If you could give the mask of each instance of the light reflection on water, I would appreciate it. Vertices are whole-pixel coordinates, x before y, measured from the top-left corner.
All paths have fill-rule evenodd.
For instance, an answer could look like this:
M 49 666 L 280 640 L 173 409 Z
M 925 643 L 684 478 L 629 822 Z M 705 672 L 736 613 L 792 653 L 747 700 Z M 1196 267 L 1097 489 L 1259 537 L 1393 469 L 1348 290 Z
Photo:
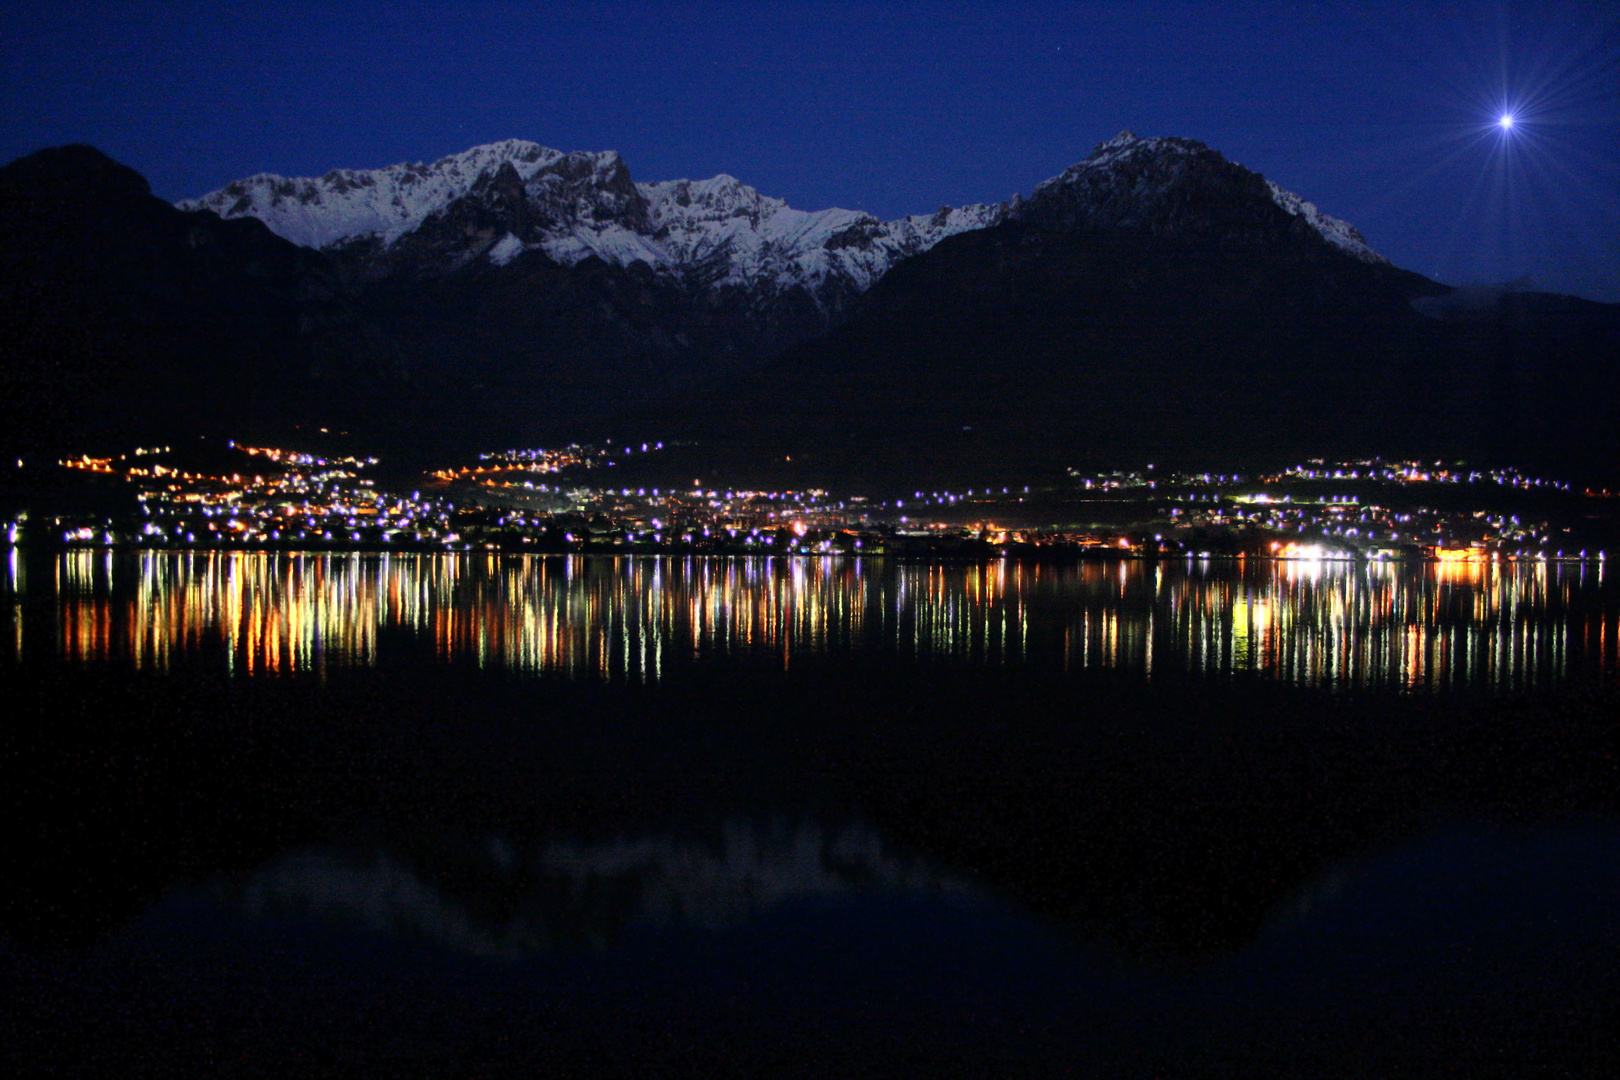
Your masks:
M 6 646 L 13 661 L 51 652 L 71 660 L 163 669 L 182 656 L 219 653 L 232 673 L 298 672 L 377 662 L 384 632 L 406 631 L 429 643 L 441 661 L 607 680 L 658 681 L 669 665 L 722 656 L 765 657 L 786 668 L 805 655 L 863 652 L 984 664 L 1032 664 L 1141 671 L 1248 672 L 1309 686 L 1521 689 L 1578 677 L 1611 680 L 1620 670 L 1620 596 L 1599 565 L 1403 565 L 1255 561 L 1244 563 L 929 564 L 834 558 L 697 558 L 239 553 L 64 553 L 43 583 L 13 552 L 7 565 Z M 55 606 L 51 641 L 23 612 L 41 601 Z

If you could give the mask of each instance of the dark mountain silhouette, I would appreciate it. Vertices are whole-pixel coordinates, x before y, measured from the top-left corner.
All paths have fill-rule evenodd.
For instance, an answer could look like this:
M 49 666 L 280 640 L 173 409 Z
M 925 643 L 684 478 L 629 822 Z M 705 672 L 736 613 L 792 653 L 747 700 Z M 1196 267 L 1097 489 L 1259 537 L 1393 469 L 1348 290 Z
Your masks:
M 370 383 L 387 378 L 386 351 L 377 349 L 379 334 L 348 301 L 324 257 L 284 242 L 255 221 L 223 221 L 211 213 L 180 211 L 153 196 L 140 175 L 89 147 L 72 146 L 38 152 L 0 169 L 0 392 L 5 443 L 16 452 L 59 449 L 92 440 L 143 437 L 260 417 L 289 416 L 300 406 L 311 377 L 350 377 Z
M 851 322 L 756 374 L 670 408 L 649 425 L 750 448 L 789 446 L 808 466 L 872 482 L 885 470 L 923 479 L 1005 474 L 1011 463 L 1271 460 L 1325 454 L 1411 454 L 1539 464 L 1582 476 L 1607 475 L 1619 458 L 1620 306 L 1527 292 L 1456 294 L 1452 289 L 1330 243 L 1269 197 L 1263 179 L 1196 144 L 1177 144 L 1136 163 L 1132 172 L 1098 177 L 1079 167 L 1043 186 L 1004 224 L 955 236 L 897 266 L 868 293 Z

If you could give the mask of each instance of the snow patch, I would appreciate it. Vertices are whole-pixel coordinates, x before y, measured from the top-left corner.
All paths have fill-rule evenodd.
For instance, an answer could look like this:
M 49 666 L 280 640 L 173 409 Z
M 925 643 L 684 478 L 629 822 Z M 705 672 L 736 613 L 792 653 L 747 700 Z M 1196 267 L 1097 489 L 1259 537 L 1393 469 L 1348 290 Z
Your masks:
M 1389 260 L 1371 248 L 1357 229 L 1347 222 L 1323 213 L 1312 203 L 1268 180 L 1267 184 L 1274 202 L 1288 213 L 1297 217 L 1302 216 L 1311 227 L 1328 242 L 1365 262 L 1389 266 Z
M 507 233 L 491 247 L 488 253 L 488 258 L 491 263 L 497 266 L 505 266 L 525 250 L 525 246 L 521 240 L 511 233 Z

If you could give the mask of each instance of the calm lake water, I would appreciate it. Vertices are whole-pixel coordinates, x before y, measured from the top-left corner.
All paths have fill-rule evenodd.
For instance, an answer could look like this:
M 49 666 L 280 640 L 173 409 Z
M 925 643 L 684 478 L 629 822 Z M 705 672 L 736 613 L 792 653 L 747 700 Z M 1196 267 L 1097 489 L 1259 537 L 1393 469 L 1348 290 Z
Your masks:
M 1288 561 L 1149 563 L 1129 561 L 1060 566 L 1011 563 L 927 564 L 836 558 L 626 558 L 210 553 L 123 555 L 82 550 L 29 570 L 14 551 L 6 575 L 12 603 L 6 640 L 13 659 L 49 652 L 77 661 L 163 669 L 182 656 L 213 655 L 231 673 L 306 672 L 377 663 L 391 635 L 402 631 L 430 647 L 437 661 L 519 672 L 656 683 L 670 668 L 724 657 L 767 659 L 785 669 L 804 657 L 847 654 L 879 655 L 975 665 L 1028 665 L 1065 670 L 1251 674 L 1307 687 L 1518 690 L 1582 680 L 1612 680 L 1620 669 L 1620 588 L 1602 564 L 1366 564 Z M 29 625 L 21 605 L 37 600 L 56 608 L 52 626 Z
M 830 559 L 705 559 L 74 552 L 31 558 L 15 549 L 5 567 L 0 682 L 10 712 L 0 745 L 11 823 L 0 928 L 0 992 L 24 1072 L 331 1071 L 445 1075 L 476 1071 L 789 1075 L 1246 1075 L 1603 1074 L 1620 1009 L 1620 816 L 1615 705 L 1620 672 L 1620 589 L 1601 565 L 1391 566 L 1288 562 L 1052 565 Z

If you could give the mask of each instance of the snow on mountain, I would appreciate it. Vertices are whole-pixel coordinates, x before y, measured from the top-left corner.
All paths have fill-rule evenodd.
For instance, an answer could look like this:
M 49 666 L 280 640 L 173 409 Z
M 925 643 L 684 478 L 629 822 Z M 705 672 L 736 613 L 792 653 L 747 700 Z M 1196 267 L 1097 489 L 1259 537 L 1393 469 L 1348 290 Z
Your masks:
M 505 266 L 525 250 L 523 242 L 511 233 L 506 233 L 497 243 L 490 248 L 488 255 L 490 262 L 498 266 Z
M 1098 145 L 1091 156 L 1036 186 L 1031 200 L 1083 190 L 1083 201 L 1096 208 L 1113 201 L 1113 223 L 1123 214 L 1142 213 L 1199 168 L 1231 167 L 1248 176 L 1256 176 L 1198 141 L 1173 137 L 1140 138 L 1128 130 Z M 1326 242 L 1367 263 L 1388 264 L 1349 223 L 1321 212 L 1315 205 L 1267 180 L 1266 186 L 1272 201 L 1291 216 L 1302 218 Z
M 713 280 L 740 283 L 767 277 L 814 286 L 832 277 L 844 278 L 863 291 L 896 262 L 926 249 L 953 233 L 991 225 L 1003 217 L 1003 208 L 983 205 L 884 222 L 864 213 L 839 208 L 809 212 L 789 208 L 782 200 L 769 197 L 727 175 L 701 181 L 678 181 L 639 185 L 649 203 L 649 215 L 656 237 L 670 264 L 709 269 Z
M 884 222 L 860 212 L 839 209 L 798 211 L 724 174 L 706 180 L 633 183 L 616 153 L 567 154 L 518 139 L 467 150 L 429 165 L 403 164 L 375 170 L 335 170 L 320 178 L 288 178 L 263 173 L 178 205 L 183 209 L 210 209 L 224 217 L 255 216 L 284 238 L 307 247 L 333 250 L 365 239 L 385 250 L 465 201 L 493 204 L 503 178 L 522 184 L 524 212 L 480 253 L 492 263 L 505 266 L 527 250 L 535 249 L 568 266 L 593 256 L 622 267 L 641 261 L 656 269 L 691 274 L 707 285 L 818 287 L 833 278 L 862 292 L 896 262 L 957 232 L 991 225 L 1005 217 L 1004 206 L 973 206 Z
M 1371 248 L 1357 229 L 1347 222 L 1323 213 L 1312 203 L 1268 180 L 1267 183 L 1273 199 L 1279 206 L 1293 216 L 1303 216 L 1310 226 L 1328 242 L 1365 262 L 1389 266 L 1389 260 Z
M 482 259 L 502 267 L 535 250 L 566 266 L 594 257 L 626 268 L 637 262 L 708 287 L 734 286 L 771 293 L 804 288 L 821 303 L 826 290 L 864 292 L 894 264 L 951 236 L 1025 215 L 1060 228 L 1141 225 L 1160 228 L 1197 227 L 1189 208 L 1170 193 L 1215 171 L 1237 172 L 1252 189 L 1260 180 L 1201 143 L 1172 137 L 1139 138 L 1127 131 L 1099 145 L 1090 157 L 1036 186 L 1029 203 L 981 204 L 885 221 L 851 209 L 797 210 L 725 174 L 698 181 L 634 182 L 616 152 L 565 153 L 518 139 L 485 145 L 428 164 L 400 164 L 373 170 L 336 170 L 316 179 L 259 174 L 178 205 L 183 209 L 211 209 L 224 217 L 257 216 L 276 234 L 302 246 L 385 257 L 408 236 L 418 243 L 418 266 L 438 261 L 440 272 Z M 1353 227 L 1266 180 L 1271 200 L 1334 246 L 1365 262 L 1385 263 Z
M 401 164 L 373 170 L 335 169 L 319 178 L 290 178 L 264 173 L 228 184 L 214 192 L 175 204 L 182 210 L 210 209 L 225 218 L 247 216 L 258 217 L 277 234 L 298 245 L 318 249 L 330 248 L 363 236 L 378 237 L 385 246 L 420 226 L 428 218 L 468 192 L 474 184 L 509 161 L 524 179 L 564 156 L 559 152 L 519 139 L 472 148 L 429 165 Z

